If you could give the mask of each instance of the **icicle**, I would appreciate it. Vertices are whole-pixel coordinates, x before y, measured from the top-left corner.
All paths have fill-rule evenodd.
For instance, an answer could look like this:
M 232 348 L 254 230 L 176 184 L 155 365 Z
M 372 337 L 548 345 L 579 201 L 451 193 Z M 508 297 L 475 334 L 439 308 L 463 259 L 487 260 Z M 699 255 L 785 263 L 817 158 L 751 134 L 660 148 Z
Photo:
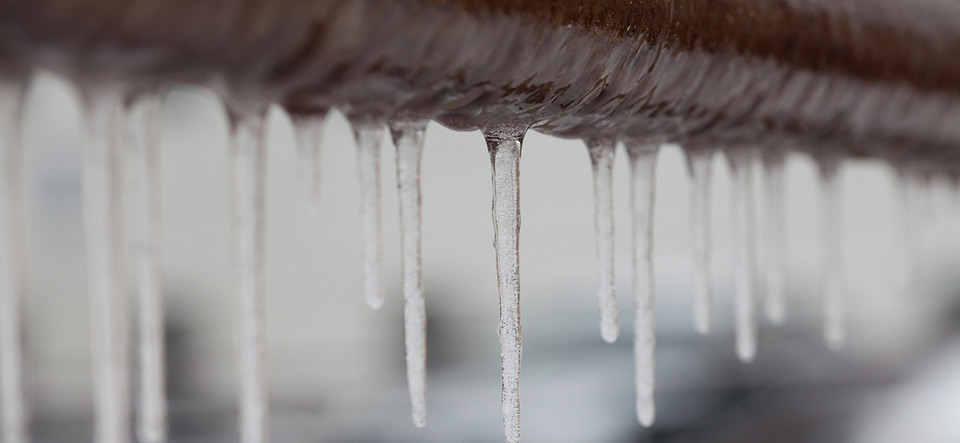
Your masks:
M 265 110 L 258 110 L 253 112 L 231 115 L 230 147 L 232 160 L 234 223 L 235 227 L 237 288 L 240 301 L 240 425 L 241 443 L 262 443 L 268 440 L 268 405 L 265 383 L 264 289 L 265 227 L 265 191 L 266 179 Z
M 26 292 L 26 249 L 24 241 L 26 234 L 25 181 L 25 157 L 21 141 L 21 117 L 23 97 L 23 84 L 3 81 L 0 85 L 0 181 L 0 245 L 0 303 L 0 386 L 3 438 L 3 443 L 26 443 L 29 439 L 28 421 L 29 415 L 24 393 L 23 340 L 23 302 Z
M 637 417 L 640 424 L 648 427 L 652 425 L 655 419 L 654 387 L 655 369 L 655 359 L 654 280 L 652 256 L 653 240 L 652 236 L 655 187 L 655 165 L 658 146 L 634 142 L 625 142 L 631 165 L 631 194 L 633 242 L 633 273 L 632 284 L 635 300 L 634 337 L 634 349 Z
M 615 243 L 613 221 L 612 176 L 612 172 L 616 149 L 616 139 L 588 139 L 586 141 L 592 164 L 594 184 L 596 248 L 598 264 L 600 317 L 601 321 L 601 335 L 604 341 L 611 343 L 616 341 L 619 333 L 618 304 L 615 287 L 614 270 L 614 247 Z
M 519 385 L 521 353 L 519 254 L 520 209 L 519 204 L 519 165 L 523 132 L 515 131 L 505 134 L 496 132 L 492 133 L 484 131 L 484 135 L 490 154 L 493 173 L 493 204 L 494 240 L 497 257 L 497 267 L 500 302 L 500 319 L 498 329 L 501 350 L 502 390 L 501 396 L 505 442 L 510 443 L 520 442 L 520 412 Z
M 426 423 L 426 313 L 422 283 L 421 260 L 421 212 L 420 167 L 426 121 L 390 124 L 392 138 L 397 149 L 397 179 L 399 190 L 402 254 L 402 285 L 404 304 L 404 330 L 408 386 L 411 400 L 413 422 L 418 427 L 424 427 Z
M 838 165 L 835 159 L 821 160 L 819 167 L 820 176 L 821 212 L 820 226 L 821 246 L 821 287 L 823 302 L 824 328 L 823 332 L 826 343 L 832 349 L 837 350 L 843 347 L 845 340 L 843 290 L 842 249 L 840 232 L 841 223 L 840 193 L 838 175 Z
M 380 145 L 384 126 L 379 122 L 363 119 L 352 119 L 351 122 L 357 144 L 359 178 L 362 196 L 361 213 L 363 228 L 363 245 L 362 252 L 365 301 L 370 308 L 379 309 L 383 304 L 385 297 L 382 281 L 382 232 L 380 162 Z
M 123 100 L 119 91 L 105 88 L 85 91 L 87 113 L 83 184 L 87 269 L 91 316 L 91 338 L 95 396 L 95 441 L 99 443 L 119 443 L 130 441 L 130 422 L 128 349 L 128 326 L 126 297 L 123 291 L 122 232 L 123 228 L 121 206 L 122 195 L 120 150 L 123 118 Z
M 702 334 L 706 334 L 710 332 L 713 306 L 713 292 L 710 248 L 710 226 L 711 222 L 710 203 L 712 151 L 686 151 L 688 168 L 691 184 L 691 204 L 690 215 L 692 231 L 691 238 L 693 257 L 694 283 L 695 288 L 694 305 L 694 323 L 696 331 Z
M 727 152 L 727 156 L 731 169 L 733 185 L 731 193 L 734 209 L 734 233 L 735 277 L 736 349 L 738 358 L 744 362 L 752 362 L 756 353 L 758 326 L 756 312 L 756 254 L 753 221 L 753 178 L 750 153 L 739 150 Z
M 765 312 L 769 321 L 776 325 L 782 325 L 786 319 L 785 273 L 786 261 L 784 237 L 785 233 L 784 202 L 785 197 L 784 188 L 784 171 L 785 153 L 780 151 L 766 153 L 763 157 L 764 185 L 763 243 L 764 249 L 764 275 Z
M 314 218 L 319 216 L 320 210 L 320 145 L 324 122 L 327 114 L 326 109 L 309 114 L 299 114 L 291 116 L 297 137 L 299 178 L 301 191 L 301 205 L 306 214 Z
M 907 170 L 900 168 L 897 172 L 901 211 L 901 228 L 902 235 L 900 273 L 899 290 L 906 295 L 914 289 L 921 271 L 920 260 L 921 256 L 920 251 L 921 244 L 919 236 L 919 230 L 922 224 L 922 199 L 913 175 Z
M 139 301 L 139 410 L 137 428 L 139 438 L 142 443 L 157 443 L 166 441 L 167 427 L 167 403 L 165 395 L 164 316 L 163 292 L 161 285 L 160 241 L 159 150 L 159 119 L 160 97 L 153 93 L 136 99 L 130 110 L 130 143 L 128 153 L 131 182 L 130 214 L 134 217 L 133 229 L 132 250 L 137 293 Z

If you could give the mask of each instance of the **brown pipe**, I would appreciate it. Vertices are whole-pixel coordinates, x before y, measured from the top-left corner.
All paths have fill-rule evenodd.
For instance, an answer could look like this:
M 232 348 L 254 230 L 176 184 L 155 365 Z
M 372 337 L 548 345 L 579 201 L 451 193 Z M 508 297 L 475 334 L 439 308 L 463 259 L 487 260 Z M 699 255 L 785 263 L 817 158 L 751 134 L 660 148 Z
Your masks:
M 753 146 L 875 156 L 943 171 L 960 168 L 960 3 L 950 0 L 553 0 L 204 0 L 0 0 L 0 51 L 7 66 L 45 65 L 85 80 L 106 78 L 146 87 L 169 81 L 219 85 L 232 101 L 278 102 L 294 113 L 338 106 L 349 114 L 368 114 L 385 119 L 433 118 L 455 129 L 476 129 L 500 125 L 526 126 L 561 137 L 605 137 L 662 139 L 697 147 Z

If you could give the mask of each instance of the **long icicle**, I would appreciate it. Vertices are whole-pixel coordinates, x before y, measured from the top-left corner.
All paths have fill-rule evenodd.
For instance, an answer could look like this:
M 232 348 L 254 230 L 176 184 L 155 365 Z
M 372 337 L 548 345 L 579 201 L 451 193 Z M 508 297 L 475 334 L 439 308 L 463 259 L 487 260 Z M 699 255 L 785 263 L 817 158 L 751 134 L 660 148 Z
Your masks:
M 585 140 L 589 152 L 593 171 L 595 215 L 596 250 L 598 266 L 599 289 L 598 289 L 602 339 L 610 344 L 617 340 L 619 332 L 618 305 L 614 274 L 614 244 L 612 173 L 616 150 L 616 139 L 601 138 Z
M 362 251 L 364 298 L 368 306 L 373 309 L 379 309 L 384 303 L 385 295 L 382 280 L 382 214 L 381 199 L 380 148 L 383 131 L 383 126 L 380 122 L 359 118 L 351 119 L 357 146 L 358 173 L 362 197 L 361 212 L 363 235 L 363 244 Z
M 159 443 L 167 440 L 167 402 L 165 392 L 165 375 L 164 306 L 161 280 L 160 243 L 159 146 L 159 114 L 161 99 L 157 94 L 148 94 L 136 99 L 129 111 L 130 144 L 127 153 L 129 161 L 131 197 L 129 210 L 133 218 L 132 259 L 139 305 L 139 404 L 137 420 L 137 432 L 141 443 Z
M 697 332 L 701 334 L 706 334 L 710 332 L 713 307 L 713 290 L 711 256 L 711 223 L 710 198 L 713 151 L 686 151 L 687 165 L 691 183 L 690 204 L 691 236 L 695 295 L 694 293 L 693 313 L 694 325 Z
M 630 141 L 624 142 L 631 162 L 631 204 L 633 239 L 633 273 L 632 284 L 635 301 L 634 336 L 634 348 L 637 419 L 641 425 L 650 427 L 655 419 L 654 385 L 655 375 L 655 355 L 654 280 L 652 256 L 653 239 L 652 235 L 654 208 L 655 182 L 655 166 L 658 149 L 658 145 Z
M 493 174 L 493 201 L 494 241 L 497 257 L 498 286 L 500 301 L 500 317 L 498 331 L 500 339 L 502 392 L 501 397 L 505 443 L 516 443 L 520 441 L 520 412 L 519 383 L 522 345 L 520 318 L 519 243 L 520 216 L 519 197 L 519 166 L 523 133 L 495 134 L 484 133 L 490 155 Z
M 411 403 L 413 424 L 418 427 L 424 427 L 426 423 L 426 310 L 422 282 L 421 259 L 421 203 L 420 170 L 426 120 L 415 122 L 397 122 L 390 125 L 392 138 L 397 150 L 397 179 L 399 190 L 402 254 L 402 288 L 404 304 L 404 331 L 408 386 Z
M 819 162 L 820 184 L 820 202 L 821 206 L 820 217 L 821 255 L 821 288 L 823 300 L 823 334 L 828 347 L 836 351 L 843 347 L 846 336 L 843 280 L 841 230 L 842 224 L 838 166 L 836 159 L 826 159 Z
M 765 312 L 767 319 L 775 325 L 782 325 L 786 318 L 786 294 L 785 279 L 786 259 L 784 199 L 784 173 L 785 153 L 778 150 L 772 150 L 763 156 L 764 186 L 763 242 L 764 252 L 764 282 Z
M 27 291 L 26 259 L 25 156 L 21 140 L 21 116 L 24 90 L 22 83 L 3 81 L 0 85 L 0 169 L 3 175 L 0 181 L 0 242 L 3 246 L 0 250 L 0 408 L 2 415 L 3 443 L 26 443 L 29 439 L 29 412 L 25 395 L 23 344 L 24 297 Z
M 122 443 L 130 440 L 130 422 L 128 332 L 127 305 L 123 287 L 121 187 L 121 140 L 123 116 L 123 98 L 118 90 L 104 88 L 86 91 L 85 97 L 87 113 L 83 179 L 84 207 L 84 221 L 91 317 L 91 336 L 95 397 L 95 441 L 99 443 Z
M 308 216 L 316 218 L 320 213 L 321 170 L 320 165 L 320 143 L 327 111 L 322 110 L 307 114 L 298 114 L 291 116 L 297 139 L 297 144 L 299 183 L 301 195 L 301 206 Z
M 236 249 L 235 254 L 237 287 L 240 305 L 240 443 L 263 443 L 268 441 L 268 424 L 269 410 L 265 383 L 265 300 L 264 289 L 266 152 L 265 145 L 265 110 L 231 115 L 231 128 L 230 145 L 233 168 L 233 202 Z
M 742 150 L 727 152 L 733 183 L 731 194 L 734 210 L 735 299 L 736 337 L 736 350 L 738 358 L 744 362 L 751 362 L 756 356 L 758 325 L 756 311 L 756 264 L 755 234 L 753 212 L 753 178 L 750 153 Z

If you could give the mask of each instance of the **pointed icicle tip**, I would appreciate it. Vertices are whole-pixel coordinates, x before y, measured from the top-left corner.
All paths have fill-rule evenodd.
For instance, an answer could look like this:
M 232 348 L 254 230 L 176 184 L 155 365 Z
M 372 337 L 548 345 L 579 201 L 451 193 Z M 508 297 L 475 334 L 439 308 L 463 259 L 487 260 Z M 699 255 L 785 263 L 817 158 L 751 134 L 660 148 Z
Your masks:
M 642 143 L 635 141 L 626 141 L 625 146 L 629 156 L 631 167 L 631 208 L 633 248 L 632 261 L 632 285 L 634 296 L 634 349 L 636 404 L 638 421 L 645 426 L 653 425 L 655 413 L 654 391 L 655 387 L 655 328 L 654 305 L 655 295 L 654 270 L 652 257 L 655 186 L 655 166 L 659 144 Z
M 374 119 L 358 117 L 350 117 L 357 146 L 358 174 L 361 192 L 361 217 L 363 241 L 362 251 L 364 300 L 371 309 L 377 310 L 383 305 L 385 298 L 383 283 L 382 258 L 382 214 L 380 165 L 381 157 L 381 142 L 384 126 L 382 122 Z
M 612 343 L 617 340 L 619 333 L 618 303 L 615 285 L 614 270 L 615 243 L 613 219 L 613 200 L 612 179 L 613 167 L 616 151 L 616 140 L 611 138 L 585 139 L 592 165 L 594 190 L 596 254 L 599 285 L 598 291 L 600 312 L 601 336 L 605 342 Z
M 411 403 L 412 419 L 415 426 L 424 427 L 427 421 L 426 398 L 426 358 L 427 354 L 425 302 L 422 281 L 421 258 L 421 204 L 420 171 L 426 121 L 394 122 L 389 124 L 397 155 L 396 169 L 399 193 L 401 246 L 402 252 L 401 259 L 405 350 L 408 386 Z
M 523 132 L 507 127 L 484 130 L 492 165 L 494 240 L 497 258 L 498 287 L 500 299 L 500 317 L 498 329 L 501 353 L 502 383 L 501 399 L 505 442 L 510 443 L 520 443 L 520 409 L 519 386 L 522 342 L 521 337 L 520 308 L 519 241 L 520 218 L 519 193 L 519 167 Z

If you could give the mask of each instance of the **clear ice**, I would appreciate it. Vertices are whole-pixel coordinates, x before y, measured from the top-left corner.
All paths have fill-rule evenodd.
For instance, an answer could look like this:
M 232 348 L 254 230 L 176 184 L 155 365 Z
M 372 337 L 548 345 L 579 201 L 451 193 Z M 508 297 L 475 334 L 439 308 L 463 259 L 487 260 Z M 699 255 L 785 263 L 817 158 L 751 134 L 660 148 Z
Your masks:
M 744 150 L 735 150 L 727 153 L 732 179 L 731 199 L 733 204 L 734 224 L 735 312 L 736 334 L 736 352 L 739 359 L 744 362 L 750 362 L 755 358 L 757 345 L 758 324 L 756 310 L 756 273 L 757 263 L 753 208 L 753 175 L 751 165 L 752 154 Z
M 601 335 L 604 341 L 611 343 L 616 341 L 619 333 L 618 304 L 615 286 L 614 271 L 615 240 L 614 236 L 613 215 L 612 171 L 616 150 L 616 139 L 590 139 L 586 141 L 592 165 L 594 189 L 596 249 L 598 268 Z
M 327 113 L 326 111 L 320 111 L 309 114 L 299 114 L 291 117 L 296 135 L 298 163 L 299 183 L 301 195 L 301 205 L 306 214 L 314 218 L 319 216 L 320 210 L 320 189 L 321 185 L 320 148 L 324 124 Z
M 820 179 L 820 197 L 821 285 L 823 301 L 823 334 L 828 347 L 835 350 L 842 348 L 845 342 L 845 319 L 842 245 L 840 232 L 842 225 L 838 164 L 835 160 L 822 160 L 819 165 Z
M 25 156 L 21 142 L 21 116 L 23 101 L 23 85 L 18 82 L 4 81 L 0 83 L 0 184 L 0 245 L 0 303 L 0 408 L 3 443 L 26 443 L 29 439 L 29 416 L 24 389 L 23 330 L 24 312 L 23 308 L 27 282 L 25 237 L 26 233 L 25 182 Z
M 690 200 L 691 238 L 693 264 L 694 286 L 693 318 L 696 331 L 701 334 L 706 334 L 710 332 L 713 307 L 713 293 L 711 257 L 711 224 L 710 197 L 713 151 L 686 151 L 686 156 L 691 185 Z
M 383 123 L 362 118 L 351 119 L 357 146 L 358 173 L 362 198 L 361 209 L 363 243 L 362 252 L 364 300 L 371 309 L 378 309 L 383 305 L 385 297 L 383 284 L 382 257 L 382 219 L 380 166 L 381 142 L 383 134 Z
M 167 421 L 167 405 L 165 393 L 164 316 L 163 292 L 161 282 L 160 241 L 159 148 L 159 114 L 161 99 L 157 94 L 147 94 L 136 99 L 128 110 L 129 140 L 127 154 L 130 182 L 129 213 L 133 220 L 132 226 L 131 251 L 136 293 L 139 301 L 139 387 L 137 429 L 139 440 L 143 443 L 158 443 L 166 441 Z
M 236 248 L 235 252 L 237 288 L 240 304 L 240 443 L 265 443 L 268 439 L 268 404 L 265 382 L 264 288 L 265 230 L 265 177 L 266 165 L 265 132 L 265 112 L 259 110 L 231 115 L 230 152 L 232 163 L 234 225 Z
M 104 88 L 85 91 L 86 138 L 84 148 L 83 193 L 84 221 L 90 313 L 91 338 L 95 404 L 95 443 L 120 443 L 130 441 L 130 402 L 127 305 L 124 290 L 122 239 L 123 221 L 121 207 L 122 196 L 121 153 L 124 117 L 124 98 L 118 90 Z
M 519 165 L 523 132 L 510 131 L 489 133 L 485 130 L 484 134 L 490 154 L 493 174 L 493 200 L 494 244 L 496 249 L 498 282 L 500 301 L 500 317 L 498 329 L 501 353 L 502 388 L 501 397 L 505 443 L 516 443 L 520 441 L 520 410 L 519 387 L 521 352 L 519 253 L 520 208 L 519 203 Z
M 652 235 L 655 188 L 655 165 L 659 145 L 627 141 L 625 145 L 630 159 L 631 169 L 631 200 L 633 251 L 632 268 L 633 266 L 632 284 L 635 301 L 634 336 L 634 348 L 637 420 L 640 424 L 648 427 L 652 425 L 655 419 L 654 387 L 655 371 L 655 354 L 654 281 L 652 254 L 653 239 Z
M 426 426 L 426 313 L 422 281 L 421 260 L 421 203 L 420 170 L 426 120 L 416 122 L 395 122 L 390 125 L 391 133 L 397 152 L 397 179 L 399 190 L 402 254 L 402 282 L 405 349 L 408 385 L 412 410 L 412 420 L 417 427 Z
M 764 255 L 763 264 L 765 312 L 767 319 L 775 325 L 782 325 L 786 318 L 786 291 L 785 282 L 786 268 L 785 225 L 784 202 L 785 197 L 784 186 L 784 174 L 785 152 L 773 151 L 763 155 L 764 186 L 763 239 Z

